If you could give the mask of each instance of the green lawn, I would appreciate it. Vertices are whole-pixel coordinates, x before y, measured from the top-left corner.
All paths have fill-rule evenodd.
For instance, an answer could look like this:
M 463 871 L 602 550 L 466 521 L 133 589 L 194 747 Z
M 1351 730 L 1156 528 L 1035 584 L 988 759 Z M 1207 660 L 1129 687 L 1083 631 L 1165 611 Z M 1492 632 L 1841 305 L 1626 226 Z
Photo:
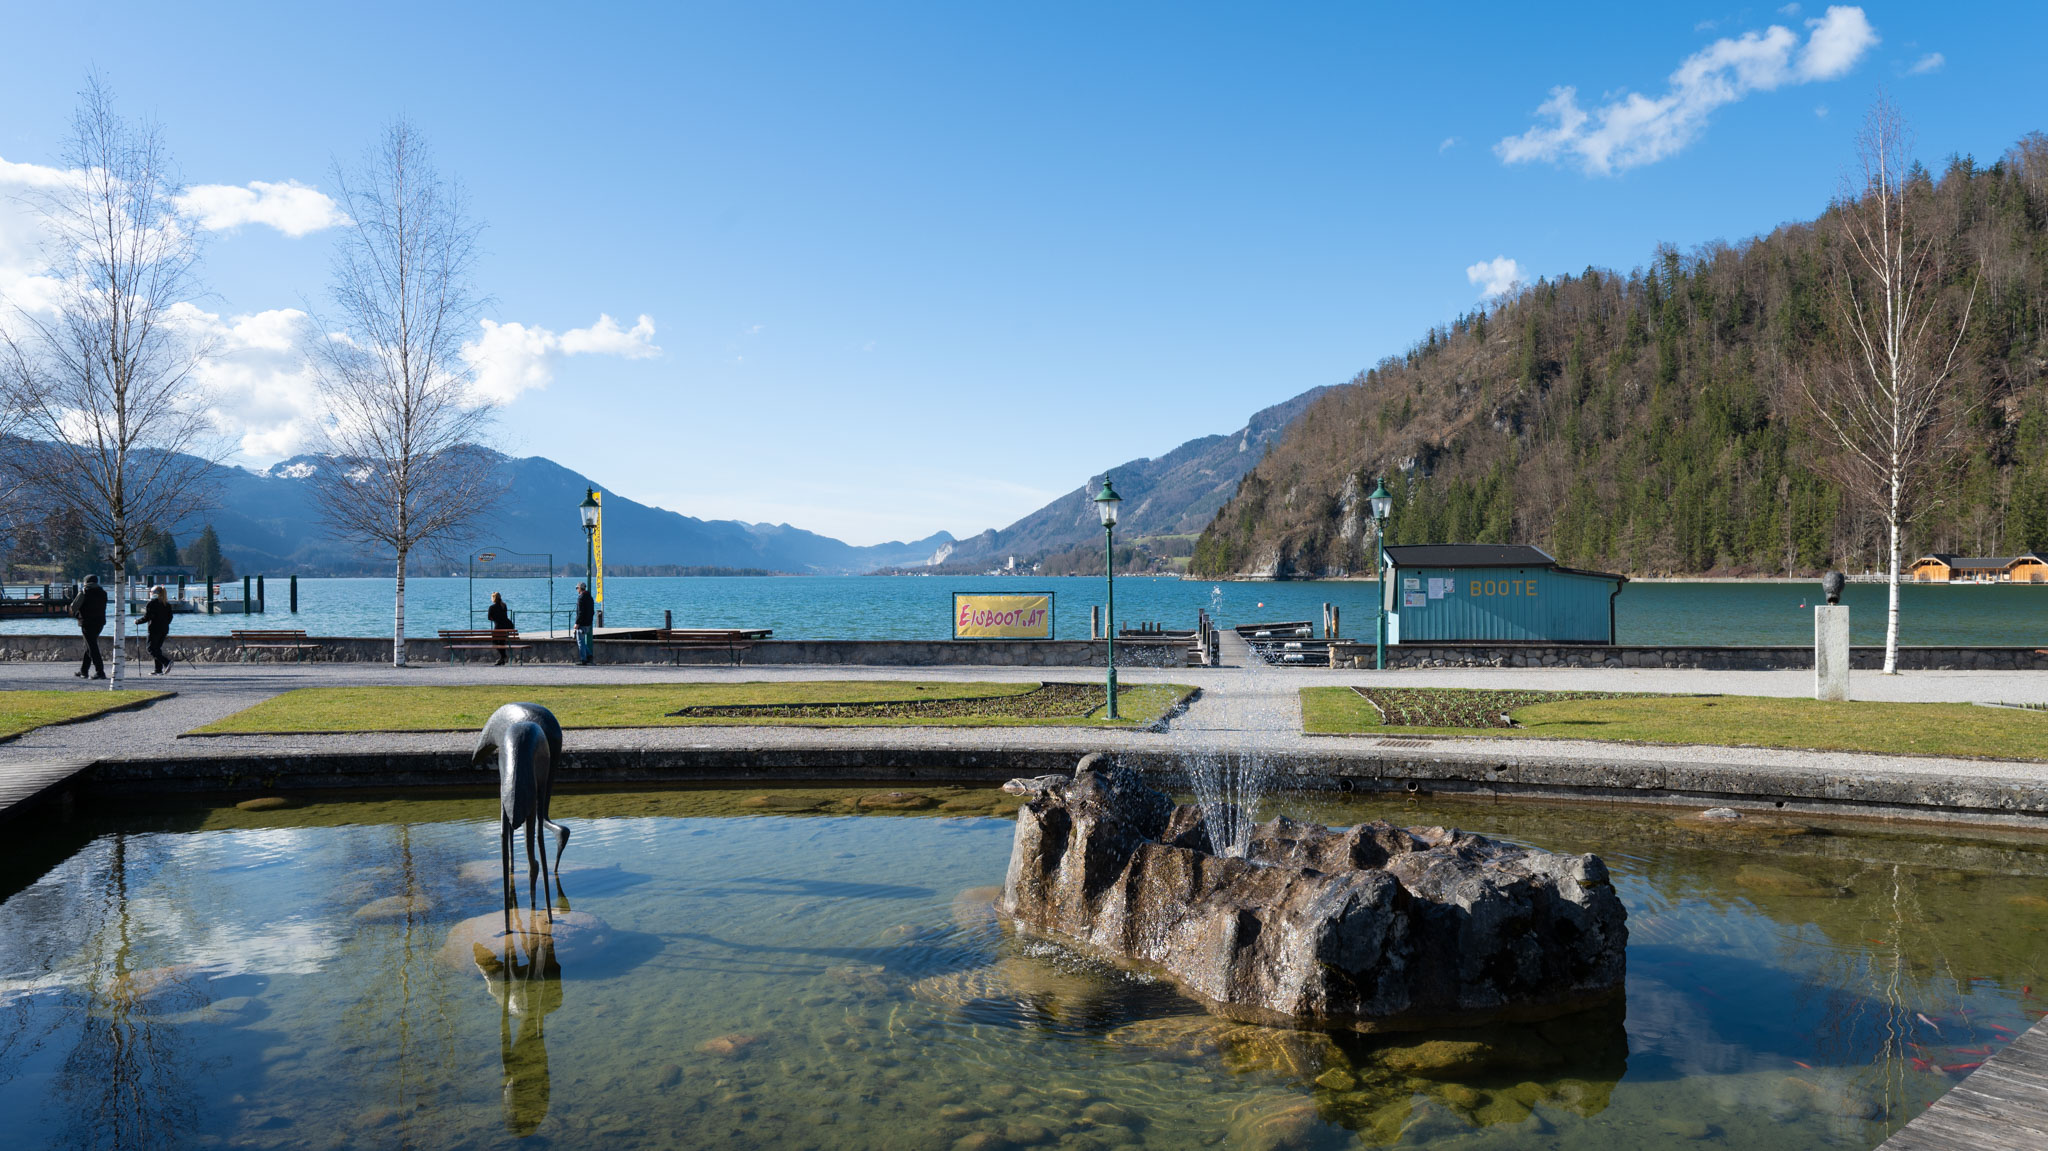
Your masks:
M 0 690 L 0 739 L 8 739 L 45 725 L 81 720 L 103 713 L 160 698 L 168 693 L 151 691 L 59 690 Z
M 1537 737 L 1934 755 L 1970 758 L 2048 759 L 2048 712 L 1941 703 L 1822 702 L 1808 699 L 1729 696 L 1671 696 L 1637 695 L 1531 703 L 1509 709 L 1516 728 L 1434 727 L 1382 724 L 1377 709 L 1350 687 L 1304 688 L 1301 694 L 1304 730 L 1310 733 L 1404 735 L 1444 734 L 1506 738 Z M 1438 696 L 1458 696 L 1456 689 L 1433 689 Z
M 288 692 L 199 729 L 193 734 L 476 730 L 503 703 L 521 701 L 548 707 L 565 728 L 764 725 L 827 726 L 1141 726 L 1157 720 L 1194 689 L 1181 685 L 1127 685 L 1119 688 L 1120 721 L 1103 720 L 1099 686 L 1086 698 L 1070 687 L 1049 698 L 1038 683 L 958 683 L 903 681 L 816 681 L 780 683 L 621 685 L 308 688 Z M 683 709 L 721 709 L 721 713 L 674 716 Z M 821 704 L 868 705 L 851 709 L 821 708 Z

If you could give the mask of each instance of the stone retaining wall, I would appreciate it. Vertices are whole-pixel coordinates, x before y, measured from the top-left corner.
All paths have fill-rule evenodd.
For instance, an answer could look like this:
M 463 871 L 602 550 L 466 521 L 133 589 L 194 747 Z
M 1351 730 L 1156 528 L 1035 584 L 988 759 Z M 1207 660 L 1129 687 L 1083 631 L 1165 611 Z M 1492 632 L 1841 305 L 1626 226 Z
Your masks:
M 1496 667 L 1652 668 L 1708 670 L 1773 670 L 1813 668 L 1813 649 L 1809 646 L 1728 646 L 1466 645 L 1389 646 L 1386 657 L 1389 668 Z M 2018 646 L 2002 647 L 1900 646 L 1900 670 L 2048 670 L 2048 649 Z M 1338 643 L 1334 667 L 1372 668 L 1376 657 L 1372 644 Z M 1885 651 L 1880 645 L 1851 648 L 1851 666 L 1858 670 L 1881 670 Z
M 1103 667 L 1105 658 L 1103 641 L 770 641 L 758 642 L 740 656 L 745 666 L 802 665 Z M 317 651 L 239 650 L 227 636 L 171 635 L 165 649 L 176 661 L 205 663 L 282 662 L 390 663 L 391 642 L 388 638 L 308 637 Z M 724 650 L 671 651 L 657 644 L 623 640 L 598 640 L 595 653 L 598 663 L 729 666 L 733 658 Z M 0 635 L 0 660 L 76 663 L 82 653 L 82 640 L 76 635 Z M 1185 667 L 1187 651 L 1180 646 L 1118 642 L 1117 661 L 1119 667 Z M 489 662 L 491 651 L 448 651 L 438 638 L 410 638 L 407 642 L 408 663 Z M 527 663 L 564 664 L 575 661 L 575 647 L 569 640 L 522 639 L 528 647 L 511 651 L 511 657 Z M 127 637 L 128 660 L 146 664 L 149 658 L 143 637 Z M 104 657 L 111 659 L 112 637 L 101 636 Z
M 1955 777 L 1858 769 L 1818 772 L 1718 763 L 1517 761 L 1506 746 L 1500 756 L 1434 753 L 1421 739 L 1415 747 L 1271 753 L 1272 789 L 1613 801 L 1690 807 L 1735 806 L 1782 814 L 1813 813 L 2040 827 L 2048 824 L 2048 783 L 2025 778 Z M 682 784 L 769 785 L 910 782 L 992 785 L 1013 777 L 1072 772 L 1076 755 L 1071 749 L 1017 746 L 1006 748 L 663 748 L 571 750 L 558 769 L 557 788 Z M 490 790 L 495 772 L 475 767 L 461 751 L 313 753 L 282 748 L 257 754 L 100 759 L 81 780 L 86 792 L 110 798 L 175 793 L 321 792 L 334 789 L 454 786 Z M 1116 761 L 1161 777 L 1165 786 L 1186 787 L 1186 764 L 1178 754 L 1161 751 L 1119 751 Z
M 1740 670 L 1811 669 L 1813 650 L 1806 646 L 1442 645 L 1389 646 L 1388 667 L 1545 667 Z M 1029 641 L 771 640 L 755 644 L 741 656 L 746 666 L 808 665 L 1101 667 L 1105 661 L 1102 640 Z M 191 662 L 295 662 L 389 663 L 389 638 L 313 637 L 317 652 L 238 651 L 226 636 L 172 635 L 165 646 L 176 660 Z M 2048 670 L 2048 647 L 1900 647 L 1901 670 Z M 596 650 L 599 663 L 722 666 L 732 663 L 724 650 L 669 651 L 653 643 L 600 639 Z M 76 635 L 0 635 L 0 659 L 75 663 L 82 650 Z M 1186 651 L 1181 646 L 1118 642 L 1117 663 L 1124 667 L 1185 667 Z M 489 661 L 489 651 L 447 652 L 439 639 L 413 638 L 407 644 L 409 662 Z M 566 640 L 527 640 L 531 647 L 511 654 L 527 663 L 565 664 L 574 661 L 574 645 Z M 1335 666 L 1370 669 L 1374 661 L 1373 645 L 1344 641 L 1335 645 Z M 1850 664 L 1859 671 L 1882 668 L 1882 647 L 1852 647 Z M 146 645 L 140 636 L 129 636 L 129 660 L 147 662 Z M 102 636 L 102 651 L 111 656 L 111 638 Z

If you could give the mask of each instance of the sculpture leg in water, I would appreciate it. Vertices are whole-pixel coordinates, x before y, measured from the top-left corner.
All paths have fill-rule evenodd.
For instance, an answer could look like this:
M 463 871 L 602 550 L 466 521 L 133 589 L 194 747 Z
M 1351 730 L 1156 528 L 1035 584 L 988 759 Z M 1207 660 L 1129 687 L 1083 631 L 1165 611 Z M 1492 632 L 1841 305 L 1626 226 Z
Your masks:
M 516 827 L 528 830 L 528 867 L 545 877 L 547 863 L 544 848 L 536 861 L 534 838 L 540 824 L 553 832 L 556 840 L 555 870 L 569 838 L 569 829 L 550 819 L 553 767 L 561 759 L 562 737 L 560 725 L 547 709 L 531 703 L 510 703 L 497 708 L 480 733 L 471 761 L 480 766 L 490 756 L 498 760 L 501 792 L 501 852 L 508 902 L 517 901 L 512 876 L 511 833 Z

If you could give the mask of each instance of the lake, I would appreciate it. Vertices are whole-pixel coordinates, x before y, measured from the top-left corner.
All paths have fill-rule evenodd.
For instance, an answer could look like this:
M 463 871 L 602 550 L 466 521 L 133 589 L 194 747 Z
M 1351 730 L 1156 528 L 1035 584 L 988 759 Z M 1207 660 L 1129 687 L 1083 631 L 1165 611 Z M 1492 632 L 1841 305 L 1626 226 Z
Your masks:
M 669 610 L 677 627 L 767 627 L 782 639 L 948 639 L 951 598 L 953 592 L 1052 592 L 1057 638 L 1087 638 L 1089 607 L 1103 601 L 1103 580 L 1090 577 L 1047 578 L 873 576 L 865 577 L 706 577 L 606 579 L 606 623 L 613 626 L 659 626 Z M 1630 583 L 1616 601 L 1618 638 L 1624 644 L 1719 645 L 1810 644 L 1818 581 L 1811 583 Z M 1370 582 L 1213 582 L 1153 577 L 1120 577 L 1116 583 L 1118 617 L 1125 624 L 1154 620 L 1172 627 L 1192 628 L 1197 610 L 1207 608 L 1221 625 L 1282 620 L 1318 620 L 1323 602 L 1338 605 L 1347 637 L 1371 639 L 1377 585 Z M 1903 588 L 1901 642 L 1911 645 L 2048 645 L 2048 586 L 1926 586 Z M 392 586 L 389 579 L 300 579 L 300 613 L 289 615 L 286 580 L 268 583 L 268 616 L 179 616 L 173 634 L 221 634 L 241 626 L 298 627 L 316 635 L 376 636 L 391 633 Z M 423 578 L 408 581 L 408 635 L 432 637 L 438 628 L 482 627 L 490 590 L 502 590 L 523 630 L 546 630 L 552 593 L 556 625 L 567 627 L 576 581 L 535 579 L 471 585 L 465 578 Z M 1882 643 L 1886 589 L 1880 584 L 1851 584 L 1846 592 L 1856 644 Z M 0 623 L 0 633 L 58 633 L 72 630 L 65 619 Z
M 1002 927 L 987 907 L 1016 833 L 996 791 L 934 790 L 931 816 L 855 815 L 854 792 L 774 792 L 781 814 L 763 814 L 756 792 L 678 791 L 556 796 L 555 815 L 574 826 L 558 910 L 584 917 L 541 982 L 498 979 L 467 942 L 476 922 L 502 923 L 494 796 L 332 797 L 293 811 L 254 813 L 156 800 L 20 836 L 0 871 L 0 1102 L 18 1147 L 523 1147 L 855 1149 L 1451 1146 L 1494 1151 L 1871 1148 L 2041 1016 L 2048 979 L 2048 859 L 2037 839 L 1849 824 L 1746 833 L 1686 827 L 1658 809 L 1295 796 L 1268 809 L 1337 826 L 1380 817 L 1405 825 L 1448 824 L 1560 851 L 1599 851 L 1629 912 L 1626 1006 L 1536 1024 L 1364 1037 L 1241 1026 L 1210 1017 L 1167 985 Z

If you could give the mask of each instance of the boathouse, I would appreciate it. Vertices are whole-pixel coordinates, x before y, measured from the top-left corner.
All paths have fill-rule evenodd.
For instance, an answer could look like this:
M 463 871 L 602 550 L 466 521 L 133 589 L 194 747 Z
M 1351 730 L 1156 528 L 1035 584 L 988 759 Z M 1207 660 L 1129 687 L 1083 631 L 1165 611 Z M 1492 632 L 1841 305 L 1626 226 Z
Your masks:
M 1931 553 L 1913 561 L 1906 575 L 1915 582 L 1952 583 L 2048 583 L 2048 560 L 2030 552 L 2011 557 L 1968 557 L 1945 553 Z
M 1432 544 L 1386 546 L 1388 569 L 1381 591 L 1390 617 L 1391 643 L 1493 643 L 1508 642 L 1611 644 L 1615 642 L 1614 603 L 1627 581 L 1626 576 L 1564 567 L 1540 548 L 1527 545 Z

